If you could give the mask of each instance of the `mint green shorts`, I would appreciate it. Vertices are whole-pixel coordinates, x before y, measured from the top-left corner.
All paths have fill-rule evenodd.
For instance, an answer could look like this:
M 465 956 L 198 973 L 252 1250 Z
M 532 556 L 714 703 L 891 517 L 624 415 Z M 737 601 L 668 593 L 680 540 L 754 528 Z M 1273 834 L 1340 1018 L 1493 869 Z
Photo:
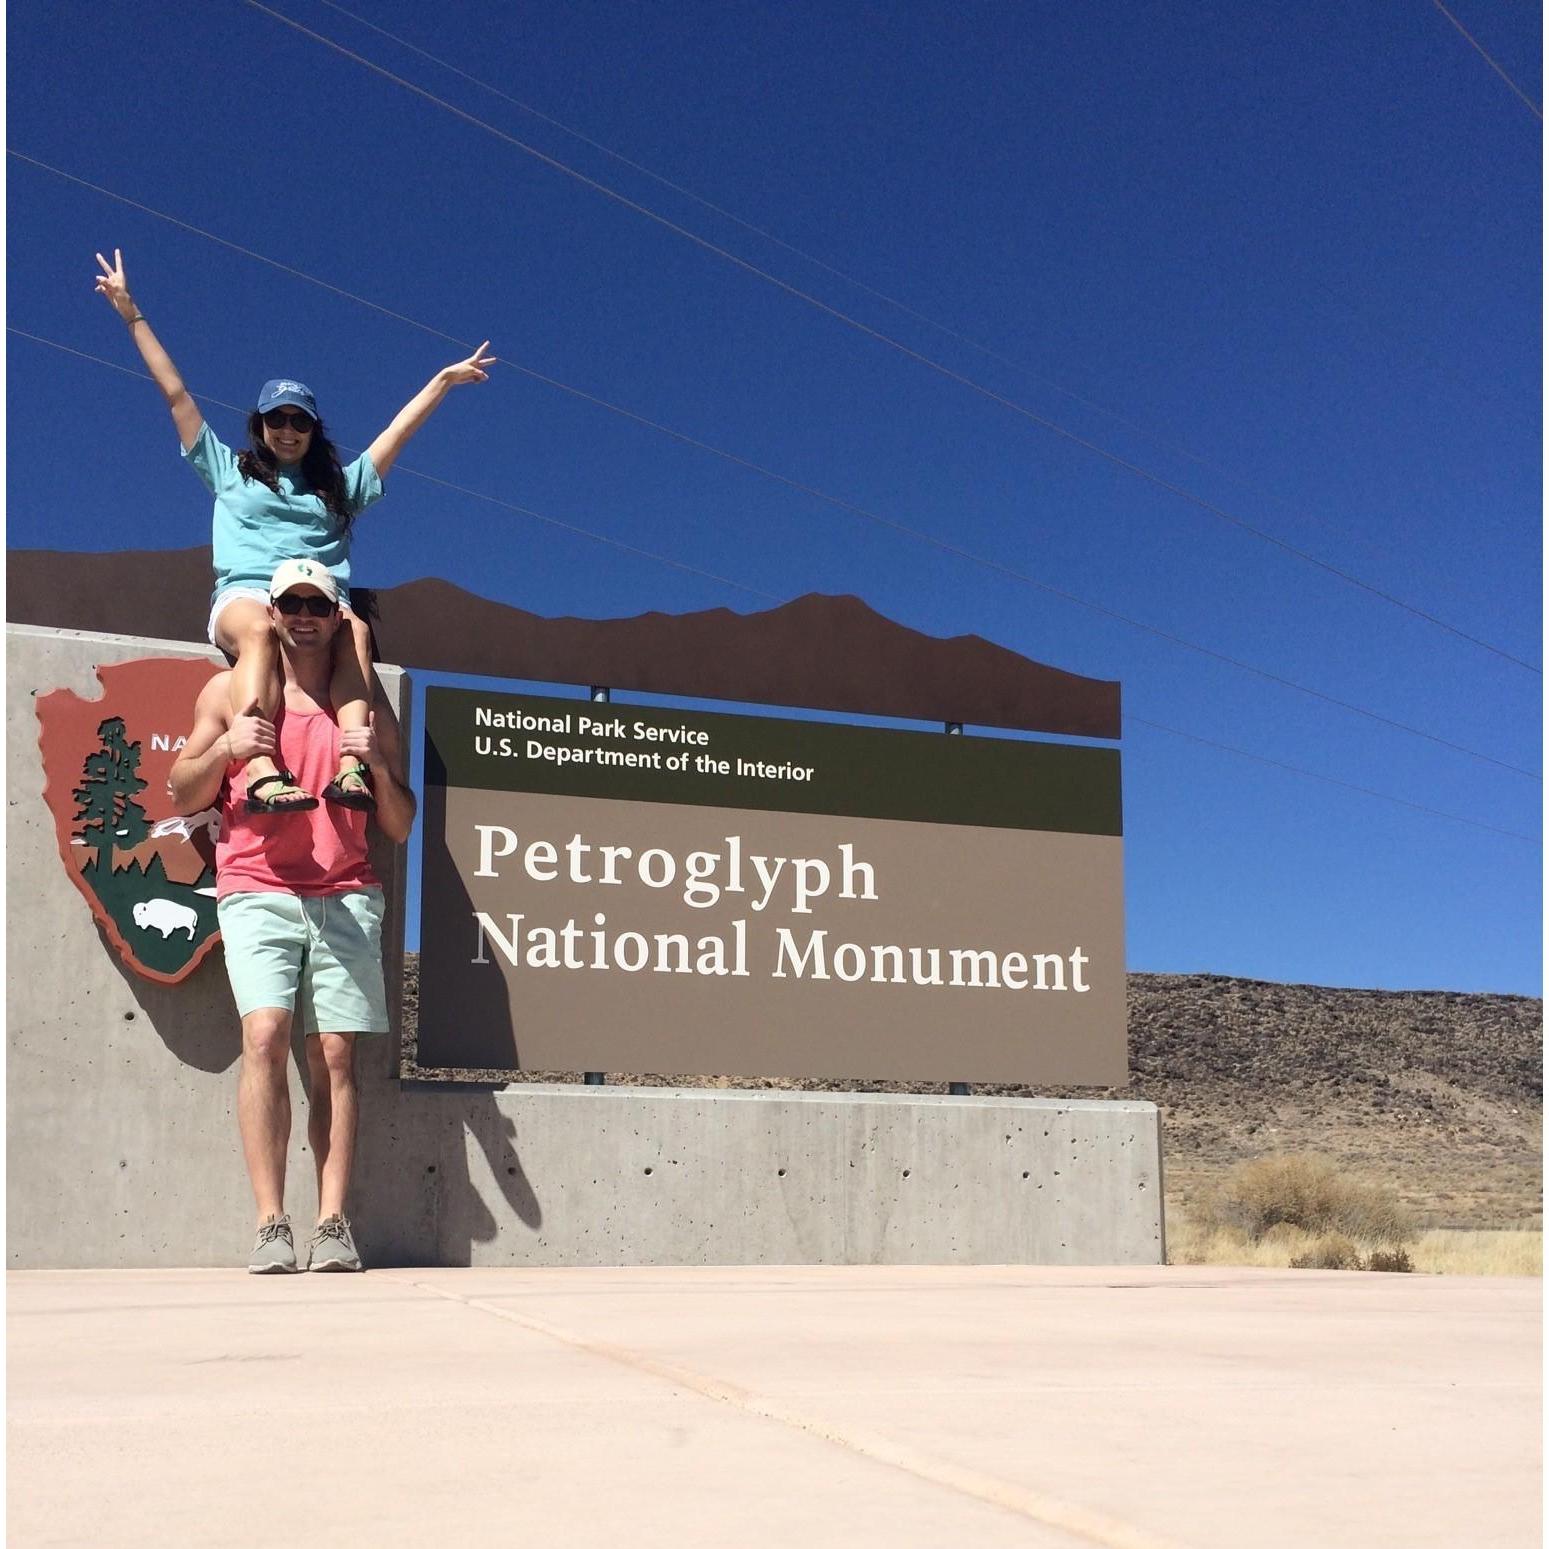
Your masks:
M 381 960 L 381 927 L 386 903 L 380 889 L 365 889 L 308 899 L 280 892 L 241 892 L 218 900 L 217 914 L 224 945 L 227 971 L 240 1017 L 265 1007 L 292 1011 L 307 1033 L 384 1033 L 389 1026 Z

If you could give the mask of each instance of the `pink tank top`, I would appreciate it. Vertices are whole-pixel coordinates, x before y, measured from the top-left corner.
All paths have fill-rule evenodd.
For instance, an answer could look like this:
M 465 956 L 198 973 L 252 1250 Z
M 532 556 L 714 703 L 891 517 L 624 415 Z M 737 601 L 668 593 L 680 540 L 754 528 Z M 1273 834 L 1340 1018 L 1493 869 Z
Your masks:
M 319 807 L 308 812 L 270 815 L 247 813 L 243 808 L 247 778 L 246 765 L 228 765 L 221 804 L 222 833 L 216 845 L 217 899 L 241 892 L 284 892 L 307 898 L 381 886 L 367 859 L 366 814 L 320 801 Z M 296 712 L 281 708 L 276 719 L 281 767 L 289 769 L 302 787 L 318 797 L 338 773 L 340 732 L 332 711 Z

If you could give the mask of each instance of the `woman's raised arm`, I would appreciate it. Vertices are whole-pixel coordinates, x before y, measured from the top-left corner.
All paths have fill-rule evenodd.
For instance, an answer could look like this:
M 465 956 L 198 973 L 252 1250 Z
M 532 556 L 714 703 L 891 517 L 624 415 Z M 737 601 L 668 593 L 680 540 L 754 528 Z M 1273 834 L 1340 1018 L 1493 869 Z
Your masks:
M 105 296 L 128 328 L 150 373 L 166 399 L 184 451 L 192 447 L 204 422 L 200 410 L 189 394 L 176 367 L 157 339 L 129 293 L 121 251 L 115 248 L 111 266 L 100 252 L 95 255 L 102 271 L 96 279 L 96 291 Z
M 487 369 L 497 358 L 487 354 L 489 343 L 486 339 L 470 357 L 441 369 L 404 407 L 368 447 L 367 453 L 378 475 L 384 477 L 406 443 L 440 404 L 452 387 L 466 383 L 483 382 L 488 379 Z

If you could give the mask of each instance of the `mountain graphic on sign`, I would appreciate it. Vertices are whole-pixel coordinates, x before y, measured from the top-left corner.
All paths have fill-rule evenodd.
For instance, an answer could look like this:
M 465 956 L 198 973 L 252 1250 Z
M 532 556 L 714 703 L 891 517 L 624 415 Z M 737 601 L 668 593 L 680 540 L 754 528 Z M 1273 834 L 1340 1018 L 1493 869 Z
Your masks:
M 695 698 L 778 705 L 1118 740 L 1121 733 L 1119 684 L 1044 665 L 978 636 L 933 637 L 883 616 L 858 597 L 809 594 L 749 615 L 718 608 L 683 614 L 650 613 L 619 619 L 548 618 L 431 577 L 376 591 L 352 586 L 352 598 L 375 614 L 379 659 L 409 668 L 546 681 Z M 17 549 L 7 556 L 11 622 L 135 635 L 144 631 L 143 596 L 166 599 L 160 628 L 171 639 L 204 640 L 210 549 L 99 554 Z

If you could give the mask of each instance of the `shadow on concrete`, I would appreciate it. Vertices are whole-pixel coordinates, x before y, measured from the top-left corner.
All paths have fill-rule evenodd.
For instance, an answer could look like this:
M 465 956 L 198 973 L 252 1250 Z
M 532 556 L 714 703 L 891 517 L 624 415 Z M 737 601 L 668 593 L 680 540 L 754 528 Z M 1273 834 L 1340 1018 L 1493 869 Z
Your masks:
M 512 1214 L 532 1233 L 542 1230 L 543 1209 L 521 1161 L 514 1120 L 501 1112 L 490 1086 L 470 1083 L 402 1081 L 398 1076 L 399 1029 L 364 1040 L 359 1053 L 361 1120 L 349 1210 L 367 1263 L 383 1267 L 468 1266 L 477 1244 L 495 1241 L 498 1221 L 486 1203 L 498 1188 Z M 109 954 L 138 1010 L 125 1015 L 147 1025 L 180 1062 L 211 1075 L 228 1074 L 234 1084 L 241 1051 L 240 1022 L 232 1000 L 219 947 L 184 982 L 168 986 L 146 979 Z M 292 1136 L 296 1147 L 286 1193 L 295 1218 L 306 1218 L 315 1205 L 315 1161 L 305 1135 L 309 1109 L 309 1074 L 301 1031 L 292 1036 Z M 503 985 L 499 1003 L 508 1006 Z
M 500 1110 L 491 1087 L 484 1084 L 399 1080 L 397 1056 L 401 1036 L 397 1027 L 387 1035 L 365 1039 L 359 1053 L 361 1117 L 349 1211 L 367 1263 L 381 1267 L 469 1266 L 477 1244 L 494 1242 L 500 1230 L 487 1202 L 498 1188 L 513 1216 L 534 1235 L 542 1230 L 544 1211 L 521 1160 L 515 1121 Z M 109 953 L 138 1010 L 127 1014 L 155 1034 L 178 1061 L 211 1075 L 228 1075 L 234 1086 L 241 1049 L 240 1022 L 231 995 L 219 947 L 182 983 L 167 986 L 142 977 Z M 293 1161 L 285 1196 L 295 1219 L 308 1219 L 315 1204 L 315 1161 L 306 1137 L 310 1081 L 302 1033 L 295 1031 L 291 1044 Z M 510 1015 L 502 983 L 499 1003 Z
M 400 1080 L 401 1007 L 387 1036 L 363 1038 L 358 1054 L 361 1113 L 349 1212 L 367 1264 L 383 1267 L 468 1266 L 479 1244 L 491 1243 L 515 1221 L 535 1235 L 543 1229 L 544 1211 L 521 1160 L 514 1119 L 501 1112 L 490 1085 Z M 241 1053 L 240 1023 L 226 974 L 223 948 L 217 945 L 184 981 L 169 986 L 146 978 L 123 963 L 98 924 L 98 939 L 137 1008 L 124 1019 L 147 1024 L 179 1063 L 212 1076 L 227 1076 L 235 1084 Z M 472 975 L 472 1000 L 460 1003 L 446 1030 L 452 1038 L 479 1027 L 493 1054 L 488 1066 L 516 1065 L 508 988 L 493 962 L 487 974 Z M 294 1030 L 291 1042 L 292 1158 L 286 1193 L 294 1219 L 308 1219 L 315 1204 L 315 1160 L 306 1135 L 310 1082 L 302 1031 Z M 389 896 L 383 964 L 391 1003 L 401 999 L 402 856 L 373 829 L 372 860 Z M 455 917 L 467 918 L 472 906 L 464 894 Z
M 127 1014 L 125 1019 L 138 1015 L 161 1040 L 170 1053 L 187 1066 L 212 1074 L 224 1072 L 235 1064 L 241 1053 L 240 1023 L 230 991 L 221 946 L 210 952 L 184 981 L 169 986 L 143 977 L 123 963 L 98 924 L 97 929 L 105 955 L 114 967 L 141 1011 Z
M 521 1164 L 516 1144 L 517 1134 L 515 1120 L 501 1112 L 491 1093 L 486 1095 L 486 1101 L 465 1118 L 465 1127 L 480 1145 L 492 1175 L 511 1208 L 523 1225 L 534 1231 L 541 1229 L 543 1218 L 542 1208 Z M 473 1239 L 480 1241 L 493 1240 L 492 1230 L 488 1235 Z
M 382 1267 L 469 1266 L 477 1244 L 495 1241 L 500 1227 L 487 1202 L 497 1189 L 524 1228 L 540 1233 L 545 1213 L 520 1158 L 515 1122 L 500 1110 L 493 1090 L 484 1084 L 399 1080 L 389 1047 L 365 1052 L 361 1067 L 362 1106 L 351 1210 L 358 1240 L 369 1263 Z

